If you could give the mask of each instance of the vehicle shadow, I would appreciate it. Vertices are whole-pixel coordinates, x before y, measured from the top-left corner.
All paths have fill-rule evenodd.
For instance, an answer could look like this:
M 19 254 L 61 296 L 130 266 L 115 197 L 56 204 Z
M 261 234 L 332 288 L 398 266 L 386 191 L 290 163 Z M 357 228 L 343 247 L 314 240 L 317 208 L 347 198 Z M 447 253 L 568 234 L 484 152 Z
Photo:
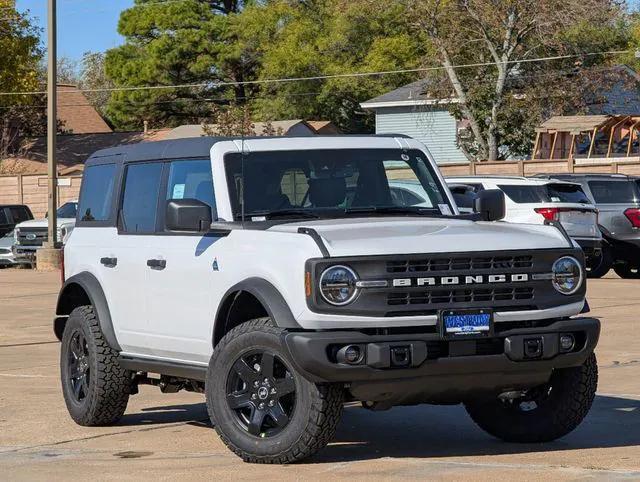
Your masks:
M 432 406 L 396 407 L 386 412 L 373 412 L 354 406 L 346 408 L 335 438 L 325 449 L 307 462 L 314 463 L 327 463 L 366 460 L 388 457 L 402 458 L 407 457 L 422 458 L 490 455 L 632 446 L 640 446 L 640 400 L 611 396 L 597 396 L 592 409 L 584 422 L 572 433 L 555 442 L 540 444 L 517 444 L 504 442 L 494 438 L 476 427 L 462 406 Z M 211 428 L 204 402 L 143 408 L 141 412 L 124 415 L 118 425 L 135 425 L 185 423 L 196 427 Z
M 183 404 L 141 408 L 141 412 L 125 414 L 116 425 L 129 426 L 155 424 L 188 423 L 195 423 L 199 424 L 204 421 L 209 422 L 205 403 L 194 403 L 190 404 Z
M 475 425 L 461 405 L 451 406 L 433 406 L 397 407 L 385 412 L 373 413 L 360 408 L 347 408 L 335 439 L 328 447 L 313 458 L 313 462 L 319 463 L 364 460 L 388 457 L 413 457 L 417 458 L 471 456 L 570 450 L 589 448 L 623 447 L 640 445 L 640 400 L 607 396 L 597 396 L 592 409 L 586 419 L 574 432 L 554 442 L 541 444 L 517 444 L 500 441 L 487 434 Z

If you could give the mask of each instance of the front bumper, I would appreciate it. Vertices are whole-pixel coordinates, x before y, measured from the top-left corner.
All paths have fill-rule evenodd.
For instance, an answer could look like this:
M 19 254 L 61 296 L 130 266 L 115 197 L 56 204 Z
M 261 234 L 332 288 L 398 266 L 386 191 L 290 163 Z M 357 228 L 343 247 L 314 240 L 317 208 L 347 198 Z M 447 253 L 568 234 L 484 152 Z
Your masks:
M 355 399 L 393 405 L 434 402 L 458 402 L 485 395 L 492 396 L 503 392 L 528 388 L 545 383 L 554 369 L 580 366 L 594 350 L 599 338 L 600 324 L 596 318 L 577 318 L 553 321 L 545 326 L 508 329 L 497 333 L 491 338 L 468 340 L 444 340 L 437 332 L 415 334 L 373 335 L 352 331 L 312 332 L 289 332 L 284 335 L 284 343 L 290 353 L 292 362 L 305 377 L 315 382 L 345 383 Z M 336 350 L 347 345 L 358 345 L 363 348 L 364 358 L 360 365 L 350 365 L 338 362 L 335 356 Z M 538 358 L 525 358 L 522 345 L 529 339 L 541 339 L 541 352 Z M 406 348 L 410 354 L 410 362 L 404 366 L 393 366 L 391 351 L 398 347 Z M 576 340 L 576 348 L 569 352 L 561 354 L 558 343 L 559 334 L 572 333 Z M 513 326 L 527 326 L 526 322 Z
M 28 246 L 14 245 L 12 248 L 13 255 L 15 262 L 20 263 L 20 262 L 25 263 L 33 262 L 35 259 L 37 250 L 41 247 L 39 246 Z

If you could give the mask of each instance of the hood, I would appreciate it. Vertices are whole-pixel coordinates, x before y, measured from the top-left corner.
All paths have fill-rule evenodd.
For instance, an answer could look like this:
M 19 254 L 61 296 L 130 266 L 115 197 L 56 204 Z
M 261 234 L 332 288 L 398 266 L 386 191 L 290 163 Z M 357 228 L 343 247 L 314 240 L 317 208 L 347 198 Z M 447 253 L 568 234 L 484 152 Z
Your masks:
M 48 226 L 48 221 L 45 217 L 45 219 L 36 219 L 22 222 L 16 226 L 17 229 L 32 228 L 40 228 Z M 57 226 L 59 227 L 71 225 L 75 225 L 75 218 L 57 218 Z
M 308 221 L 274 226 L 269 231 L 287 232 L 294 233 L 301 227 L 314 228 L 322 238 L 331 255 L 336 257 L 399 254 L 470 252 L 475 251 L 479 252 L 526 249 L 547 249 L 568 247 L 567 241 L 556 227 L 541 225 L 519 224 L 511 224 L 504 222 L 477 222 L 454 219 L 412 218 L 375 218 Z

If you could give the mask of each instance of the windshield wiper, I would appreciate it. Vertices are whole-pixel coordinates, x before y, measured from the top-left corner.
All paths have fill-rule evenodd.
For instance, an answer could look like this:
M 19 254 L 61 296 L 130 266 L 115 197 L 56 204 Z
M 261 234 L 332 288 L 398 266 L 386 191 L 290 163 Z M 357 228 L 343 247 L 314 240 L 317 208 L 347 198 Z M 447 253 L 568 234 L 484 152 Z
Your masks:
M 347 208 L 343 211 L 347 214 L 414 214 L 418 215 L 433 214 L 439 215 L 441 214 L 439 210 L 435 208 L 431 208 L 416 206 L 382 206 L 378 207 L 374 206 L 369 206 L 365 207 Z
M 305 209 L 282 209 L 284 210 L 269 211 L 265 211 L 253 212 L 245 214 L 245 218 L 251 219 L 258 217 L 264 217 L 270 219 L 281 217 L 294 217 L 309 219 L 317 219 L 321 217 L 317 214 L 309 211 Z

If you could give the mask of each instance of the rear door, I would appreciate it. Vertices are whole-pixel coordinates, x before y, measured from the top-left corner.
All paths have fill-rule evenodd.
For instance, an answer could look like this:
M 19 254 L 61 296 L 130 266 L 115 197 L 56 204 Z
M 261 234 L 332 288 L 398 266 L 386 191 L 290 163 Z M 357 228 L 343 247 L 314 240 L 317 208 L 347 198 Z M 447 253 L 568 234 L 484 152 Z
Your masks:
M 103 276 L 107 278 L 108 287 L 105 291 L 119 342 L 125 352 L 143 355 L 153 354 L 149 349 L 149 329 L 147 305 L 148 293 L 147 277 L 148 271 L 147 260 L 152 257 L 150 248 L 157 230 L 159 194 L 164 166 L 162 162 L 136 162 L 125 165 L 123 190 L 120 202 L 117 233 L 114 240 L 100 256 L 105 259 L 102 268 Z M 110 258 L 117 263 L 109 265 Z
M 617 179 L 609 178 L 611 179 L 593 179 L 588 181 L 589 188 L 595 201 L 599 211 L 599 223 L 614 236 L 626 236 L 633 235 L 637 232 L 629 220 L 624 214 L 625 210 L 632 208 L 636 208 L 640 206 L 640 202 L 637 185 L 635 181 L 631 181 L 625 178 Z

